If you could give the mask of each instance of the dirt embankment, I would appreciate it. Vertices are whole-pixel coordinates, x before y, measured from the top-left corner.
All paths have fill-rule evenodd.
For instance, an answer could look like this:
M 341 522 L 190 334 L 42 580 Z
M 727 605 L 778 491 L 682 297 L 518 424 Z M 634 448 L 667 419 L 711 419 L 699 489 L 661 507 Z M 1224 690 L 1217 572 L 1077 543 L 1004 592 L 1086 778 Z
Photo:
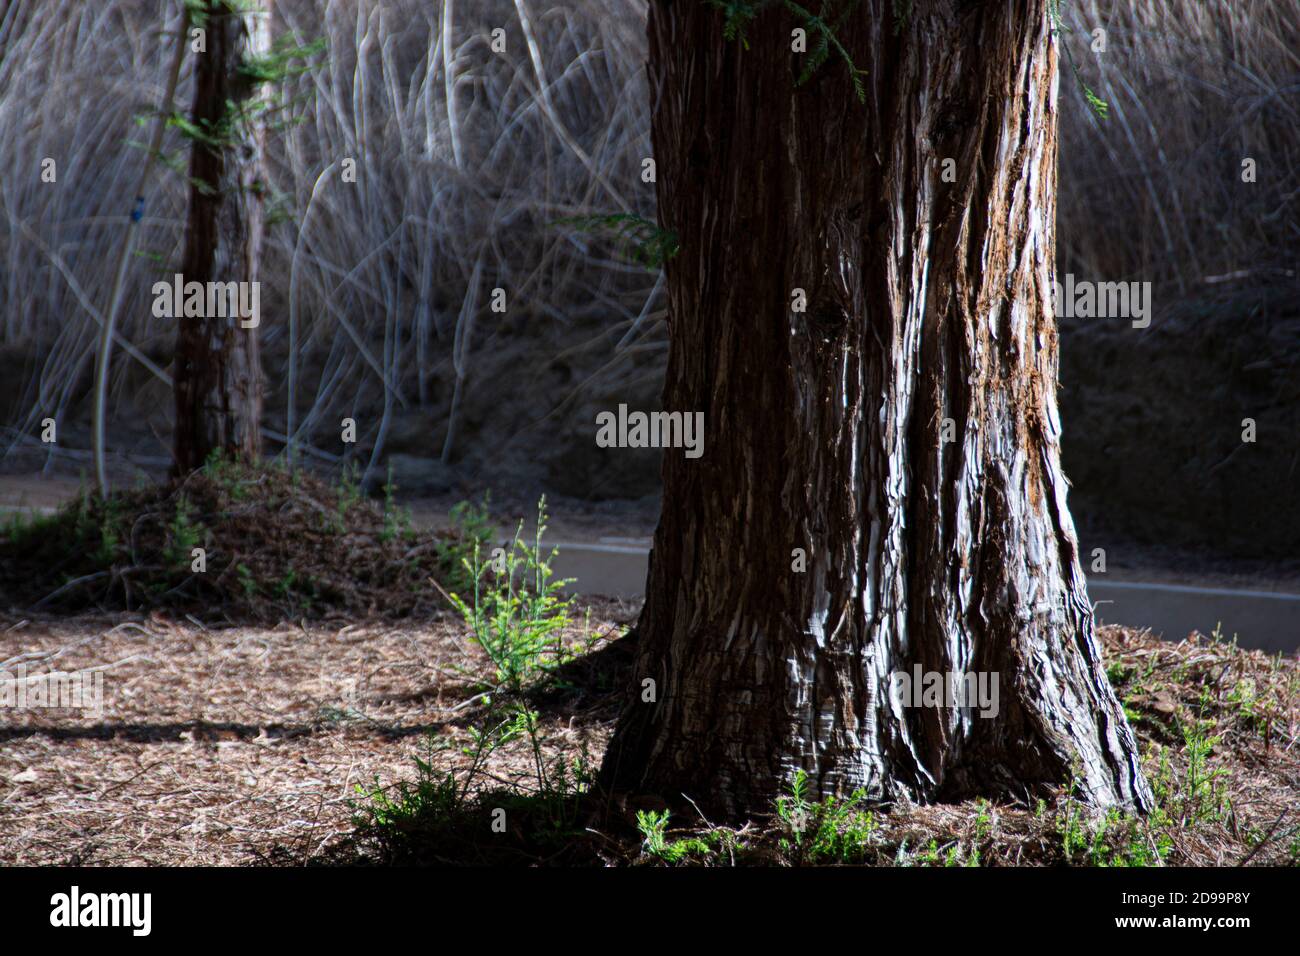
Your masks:
M 1061 338 L 1061 402 L 1064 467 L 1072 483 L 1071 508 L 1082 529 L 1140 544 L 1193 548 L 1238 558 L 1295 559 L 1300 533 L 1300 356 L 1300 300 L 1294 278 L 1288 283 L 1244 280 L 1208 287 L 1206 294 L 1157 313 L 1149 329 L 1135 329 L 1124 319 L 1063 320 Z

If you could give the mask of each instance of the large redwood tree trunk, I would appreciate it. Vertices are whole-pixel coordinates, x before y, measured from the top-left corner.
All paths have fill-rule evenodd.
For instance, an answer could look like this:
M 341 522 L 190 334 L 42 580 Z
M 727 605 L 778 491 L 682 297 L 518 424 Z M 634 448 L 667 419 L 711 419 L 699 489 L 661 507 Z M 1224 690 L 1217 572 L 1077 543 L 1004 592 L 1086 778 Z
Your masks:
M 192 122 L 222 140 L 218 146 L 195 142 L 192 150 L 190 208 L 182 270 L 185 282 L 257 282 L 263 230 L 263 125 L 256 112 L 257 89 L 239 69 L 249 58 L 264 55 L 270 47 L 267 15 L 241 9 L 233 0 L 207 0 L 206 52 L 197 54 Z M 259 457 L 262 386 L 257 327 L 245 327 L 239 317 L 180 317 L 174 372 L 176 415 L 174 438 L 175 469 L 180 475 L 201 466 L 213 450 L 246 461 Z
M 650 793 L 731 815 L 766 809 L 800 768 L 816 795 L 859 789 L 882 799 L 1036 794 L 1073 777 L 1087 800 L 1142 809 L 1151 803 L 1131 731 L 1104 674 L 1059 460 L 1056 328 L 1052 308 L 1057 132 L 1057 55 L 1045 0 L 966 2 L 917 0 L 896 32 L 893 0 L 862 0 L 838 34 L 865 76 L 865 105 L 834 56 L 796 90 L 805 57 L 791 53 L 792 21 L 777 10 L 758 17 L 743 43 L 723 39 L 721 15 L 697 0 L 657 0 L 650 5 L 650 71 L 660 219 L 680 237 L 681 252 L 667 264 L 671 342 L 663 407 L 706 414 L 704 457 L 665 451 L 663 513 L 656 533 L 635 671 L 635 692 L 606 754 L 601 782 L 614 791 Z M 1001 699 L 996 717 L 957 707 L 901 707 L 890 696 L 891 673 L 996 672 Z M 792 550 L 806 549 L 807 571 L 792 570 Z M 807 293 L 807 311 L 792 308 L 794 289 Z M 942 180 L 947 158 L 955 160 L 955 183 Z M 655 680 L 655 702 L 644 701 L 645 679 Z

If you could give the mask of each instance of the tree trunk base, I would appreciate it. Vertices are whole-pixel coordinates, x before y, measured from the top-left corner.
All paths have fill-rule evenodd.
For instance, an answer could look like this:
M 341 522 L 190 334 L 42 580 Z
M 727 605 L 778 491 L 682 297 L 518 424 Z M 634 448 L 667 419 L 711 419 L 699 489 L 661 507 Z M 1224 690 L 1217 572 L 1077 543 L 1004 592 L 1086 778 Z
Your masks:
M 751 24 L 745 44 L 725 39 L 717 11 L 701 3 L 652 3 L 649 28 L 660 215 L 682 249 L 666 266 L 671 340 L 663 408 L 705 415 L 707 440 L 702 458 L 665 452 L 663 514 L 655 536 L 633 691 L 601 772 L 606 788 L 688 798 L 729 818 L 767 811 L 801 769 L 814 796 L 864 791 L 875 799 L 929 802 L 979 795 L 1031 798 L 1073 781 L 1086 801 L 1142 809 L 1151 805 L 1131 730 L 1105 677 L 1060 465 L 1056 337 L 1051 290 L 1054 250 L 1057 61 L 1046 0 L 980 4 L 916 3 L 900 22 L 891 0 L 861 0 L 836 33 L 865 74 L 864 104 L 833 58 L 796 90 L 802 65 L 781 15 L 767 13 Z M 905 704 L 896 699 L 897 675 L 998 681 L 996 713 L 945 700 Z

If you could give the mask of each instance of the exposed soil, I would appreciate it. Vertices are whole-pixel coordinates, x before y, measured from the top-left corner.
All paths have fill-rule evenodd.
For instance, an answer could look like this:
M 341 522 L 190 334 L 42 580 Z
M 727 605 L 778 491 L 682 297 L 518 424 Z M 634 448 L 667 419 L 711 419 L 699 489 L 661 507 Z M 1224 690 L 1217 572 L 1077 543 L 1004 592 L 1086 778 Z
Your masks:
M 1061 400 L 1063 466 L 1072 483 L 1070 506 L 1084 536 L 1104 542 L 1114 557 L 1128 551 L 1155 553 L 1167 548 L 1205 566 L 1215 557 L 1244 559 L 1244 568 L 1268 569 L 1267 561 L 1285 562 L 1289 575 L 1296 572 L 1295 542 L 1300 538 L 1300 511 L 1294 497 L 1300 470 L 1300 306 L 1294 278 L 1262 274 L 1202 287 L 1196 294 L 1159 309 L 1149 328 L 1139 329 L 1120 319 L 1061 319 Z M 1159 285 L 1153 292 L 1163 304 L 1177 292 Z

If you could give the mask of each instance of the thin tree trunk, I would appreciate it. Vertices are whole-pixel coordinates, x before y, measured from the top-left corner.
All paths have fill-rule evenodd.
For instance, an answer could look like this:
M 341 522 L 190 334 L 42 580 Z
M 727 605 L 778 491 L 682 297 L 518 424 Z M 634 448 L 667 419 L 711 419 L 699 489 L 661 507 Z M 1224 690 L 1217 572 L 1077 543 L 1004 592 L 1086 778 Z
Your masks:
M 192 152 L 190 210 L 182 272 L 185 282 L 257 282 L 263 229 L 263 128 L 255 110 L 257 89 L 239 69 L 250 58 L 267 53 L 269 28 L 264 14 L 231 12 L 227 0 L 210 0 L 205 52 L 197 55 L 192 122 L 224 140 L 217 147 L 195 142 Z M 262 386 L 257 327 L 244 328 L 239 316 L 180 318 L 175 373 L 175 469 L 182 474 L 201 466 L 214 450 L 242 460 L 256 460 L 260 453 Z
M 814 795 L 841 794 L 860 788 L 881 799 L 1037 794 L 1074 777 L 1086 800 L 1141 808 L 1150 805 L 1133 735 L 1104 673 L 1059 461 L 1056 330 L 1051 295 L 1055 233 L 1057 57 L 1045 0 L 959 3 L 917 0 L 896 33 L 893 0 L 862 0 L 837 33 L 865 75 L 866 104 L 856 100 L 843 64 L 832 56 L 799 90 L 793 85 L 807 58 L 791 52 L 791 20 L 766 12 L 749 27 L 746 45 L 724 39 L 720 14 L 701 2 L 651 3 L 649 33 L 660 216 L 680 236 L 681 252 L 667 264 L 671 339 L 664 408 L 706 413 L 704 457 L 665 451 L 663 512 L 655 538 L 632 699 L 620 722 L 601 771 L 605 787 L 679 800 L 679 793 L 728 816 L 766 809 L 801 768 Z M 997 716 L 955 706 L 902 707 L 890 696 L 891 674 L 923 672 L 998 674 Z M 807 293 L 806 312 L 792 309 L 794 289 Z M 795 548 L 807 551 L 806 571 L 793 570 Z M 955 160 L 955 183 L 942 180 L 947 158 Z M 655 681 L 655 702 L 644 701 L 645 679 Z

